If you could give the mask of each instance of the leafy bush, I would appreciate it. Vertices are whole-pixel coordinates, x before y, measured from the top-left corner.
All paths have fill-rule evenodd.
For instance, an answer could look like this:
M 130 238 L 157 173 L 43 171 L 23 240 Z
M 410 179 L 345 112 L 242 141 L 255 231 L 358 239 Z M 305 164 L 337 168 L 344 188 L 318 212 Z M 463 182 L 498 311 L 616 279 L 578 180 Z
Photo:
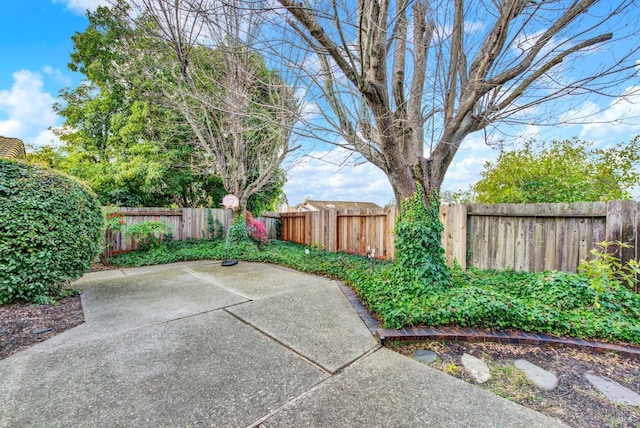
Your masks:
M 260 244 L 266 244 L 270 242 L 267 236 L 267 230 L 264 224 L 260 221 L 255 219 L 250 212 L 246 212 L 246 227 L 248 235 L 251 239 Z
M 256 250 L 256 243 L 250 239 L 247 230 L 246 219 L 244 215 L 236 216 L 232 221 L 232 223 L 227 232 L 227 237 L 225 243 L 228 257 L 239 258 L 242 254 Z
M 224 234 L 224 225 L 218 220 L 214 217 L 211 209 L 209 209 L 208 214 L 208 230 L 210 235 L 210 239 L 213 240 L 222 239 Z
M 599 296 L 613 283 L 619 283 L 632 289 L 637 288 L 638 283 L 640 276 L 640 263 L 636 260 L 632 259 L 623 264 L 616 255 L 621 250 L 627 248 L 634 248 L 629 244 L 618 241 L 603 241 L 595 244 L 598 247 L 593 249 L 589 252 L 595 257 L 590 260 L 582 260 L 578 268 L 578 272 L 589 279 L 590 285 L 596 293 L 594 302 L 595 306 L 599 307 Z
M 149 220 L 125 226 L 123 232 L 124 230 L 125 235 L 131 236 L 137 242 L 141 244 L 143 249 L 159 245 L 164 238 L 172 233 L 172 226 L 160 221 L 159 217 L 155 217 L 154 220 Z
M 114 233 L 123 232 L 126 226 L 126 221 L 121 212 L 117 211 L 117 207 L 108 206 L 103 209 L 104 220 L 103 225 L 103 231 L 101 234 L 103 237 L 100 254 L 100 261 L 105 265 L 109 265 L 113 253 L 114 241 Z
M 87 270 L 99 251 L 103 219 L 101 208 L 95 195 L 84 185 L 72 178 L 55 171 L 17 162 L 0 159 L 0 264 L 2 271 L 0 278 L 0 305 L 19 300 L 24 300 L 39 303 L 47 303 L 65 294 L 64 283 L 79 277 Z
M 422 194 L 422 190 L 418 184 L 418 189 L 413 197 L 403 200 L 401 212 L 394 231 L 395 235 L 396 257 L 393 273 L 393 282 L 400 287 L 412 287 L 427 293 L 431 287 L 449 286 L 451 280 L 450 272 L 446 265 L 445 253 L 441 243 L 443 228 L 439 218 L 439 200 L 436 196 L 430 200 L 427 209 Z

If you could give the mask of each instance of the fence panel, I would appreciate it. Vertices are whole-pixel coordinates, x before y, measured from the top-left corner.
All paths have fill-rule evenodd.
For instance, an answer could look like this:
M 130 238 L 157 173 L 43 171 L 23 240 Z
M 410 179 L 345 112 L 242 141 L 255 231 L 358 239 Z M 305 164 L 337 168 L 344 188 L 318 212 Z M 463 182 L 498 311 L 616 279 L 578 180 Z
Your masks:
M 363 210 L 339 210 L 337 214 L 337 251 L 341 251 L 354 254 L 366 255 L 371 251 L 374 256 L 385 259 L 386 255 L 385 235 L 386 229 L 386 213 L 384 209 L 365 209 Z
M 261 216 L 256 218 L 264 224 L 267 231 L 267 235 L 268 239 L 280 239 L 280 232 L 281 224 L 280 213 L 276 212 L 263 212 Z
M 186 208 L 180 209 L 158 208 L 134 208 L 122 207 L 117 209 L 127 225 L 137 224 L 145 221 L 157 219 L 170 226 L 173 240 L 201 239 L 211 239 L 209 228 L 209 218 L 218 219 L 223 225 L 227 214 L 225 211 L 220 209 L 198 209 Z M 132 236 L 127 236 L 122 233 L 117 232 L 112 234 L 112 252 L 115 253 L 138 249 L 141 244 L 135 241 Z
M 618 240 L 631 243 L 638 241 L 638 203 L 633 201 L 562 204 L 518 204 L 483 205 L 471 204 L 467 205 L 468 219 L 467 245 L 471 265 L 482 269 L 513 269 L 534 272 L 548 270 L 575 272 L 581 260 L 591 258 L 590 252 L 597 242 Z M 624 250 L 621 255 L 622 260 L 638 259 L 638 252 L 637 248 Z

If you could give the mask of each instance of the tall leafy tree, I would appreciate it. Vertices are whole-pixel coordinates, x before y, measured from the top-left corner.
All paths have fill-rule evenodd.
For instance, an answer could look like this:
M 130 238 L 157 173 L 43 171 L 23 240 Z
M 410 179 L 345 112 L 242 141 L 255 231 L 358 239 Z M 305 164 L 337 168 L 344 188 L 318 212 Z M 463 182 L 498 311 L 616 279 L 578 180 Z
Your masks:
M 76 88 L 69 88 L 60 93 L 65 104 L 58 104 L 53 107 L 65 120 L 63 127 L 57 131 L 65 144 L 63 150 L 66 156 L 58 167 L 89 182 L 103 202 L 131 206 L 152 206 L 191 203 L 184 195 L 184 188 L 192 175 L 186 163 L 191 155 L 180 148 L 178 144 L 182 139 L 192 137 L 187 133 L 172 133 L 171 138 L 166 138 L 161 129 L 165 122 L 177 123 L 175 115 L 148 102 L 138 85 L 133 84 L 138 76 L 124 76 L 115 72 L 118 66 L 127 61 L 125 44 L 134 34 L 124 17 L 128 9 L 126 3 L 121 2 L 112 8 L 100 7 L 93 13 L 88 13 L 89 24 L 86 30 L 73 36 L 74 50 L 71 55 L 70 69 L 82 73 L 87 78 Z M 172 188 L 170 184 L 179 185 Z
M 627 143 L 621 143 L 614 147 L 606 149 L 592 148 L 594 144 L 577 140 L 554 141 L 537 145 L 530 143 L 520 149 L 501 152 L 497 160 L 486 164 L 481 179 L 471 188 L 471 199 L 480 203 L 526 203 L 606 201 L 632 199 L 631 190 L 640 183 L 640 136 Z
M 255 36 L 261 27 L 261 15 L 248 12 L 234 3 L 216 2 L 205 0 L 138 0 L 133 2 L 138 8 L 138 14 L 134 21 L 136 26 L 144 31 L 146 44 L 137 43 L 135 47 L 143 61 L 132 65 L 140 74 L 145 76 L 160 92 L 159 102 L 177 112 L 185 119 L 194 135 L 193 146 L 205 155 L 200 169 L 217 173 L 226 191 L 239 197 L 241 210 L 246 209 L 249 199 L 273 183 L 277 183 L 283 178 L 279 168 L 285 157 L 297 149 L 292 140 L 292 130 L 298 116 L 298 104 L 291 87 L 276 74 L 267 68 L 265 60 L 254 45 Z
M 217 169 L 212 167 L 210 154 L 194 143 L 197 137 L 186 118 L 161 100 L 162 94 L 157 88 L 158 78 L 151 79 L 141 71 L 148 64 L 136 56 L 148 45 L 149 39 L 144 33 L 146 26 L 134 26 L 128 19 L 130 7 L 126 1 L 117 1 L 110 7 L 101 7 L 88 15 L 89 25 L 86 30 L 73 36 L 74 48 L 69 67 L 84 74 L 87 78 L 79 87 L 63 91 L 62 96 L 66 103 L 54 106 L 59 114 L 65 117 L 65 125 L 58 132 L 65 143 L 63 159 L 58 159 L 57 167 L 86 180 L 91 184 L 103 202 L 129 206 L 217 206 L 226 192 L 223 180 Z M 253 205 L 259 208 L 278 200 L 284 181 L 274 179 L 263 194 L 255 191 Z M 174 58 L 169 50 L 154 52 L 153 70 L 163 76 L 171 75 L 168 71 Z M 212 50 L 201 49 L 198 54 L 207 57 L 209 68 L 221 73 Z M 168 86 L 175 86 L 175 82 L 169 80 Z M 211 85 L 210 92 L 218 86 Z

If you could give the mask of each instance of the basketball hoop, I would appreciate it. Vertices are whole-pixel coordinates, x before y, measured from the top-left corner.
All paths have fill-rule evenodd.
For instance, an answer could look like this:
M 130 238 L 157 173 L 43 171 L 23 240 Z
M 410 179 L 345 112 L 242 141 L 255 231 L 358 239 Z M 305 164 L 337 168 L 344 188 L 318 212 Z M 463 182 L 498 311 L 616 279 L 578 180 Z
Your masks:
M 238 197 L 232 194 L 228 194 L 223 197 L 222 201 L 222 205 L 230 209 L 237 208 L 239 205 L 239 201 Z

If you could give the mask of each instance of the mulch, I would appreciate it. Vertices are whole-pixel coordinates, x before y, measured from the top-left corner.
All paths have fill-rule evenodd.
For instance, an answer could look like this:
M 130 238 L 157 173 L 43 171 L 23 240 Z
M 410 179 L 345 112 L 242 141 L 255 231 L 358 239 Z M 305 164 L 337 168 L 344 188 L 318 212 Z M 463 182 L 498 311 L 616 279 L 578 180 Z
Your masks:
M 391 348 L 404 355 L 410 356 L 418 349 L 428 349 L 437 353 L 438 360 L 430 366 L 470 383 L 475 383 L 474 379 L 462 368 L 461 357 L 466 353 L 481 359 L 489 365 L 493 375 L 491 380 L 478 386 L 525 406 L 556 418 L 573 427 L 640 427 L 640 407 L 614 404 L 603 397 L 584 377 L 587 372 L 613 380 L 634 391 L 640 392 L 640 364 L 637 358 L 621 355 L 613 352 L 603 353 L 573 348 L 487 342 L 478 343 L 460 342 L 433 342 L 396 343 Z M 515 359 L 524 359 L 555 374 L 559 380 L 558 387 L 552 391 L 542 391 L 526 380 L 514 366 Z
M 80 294 L 63 298 L 55 304 L 41 305 L 25 302 L 21 302 L 0 306 L 0 360 L 7 357 L 76 326 L 84 322 L 84 316 Z

